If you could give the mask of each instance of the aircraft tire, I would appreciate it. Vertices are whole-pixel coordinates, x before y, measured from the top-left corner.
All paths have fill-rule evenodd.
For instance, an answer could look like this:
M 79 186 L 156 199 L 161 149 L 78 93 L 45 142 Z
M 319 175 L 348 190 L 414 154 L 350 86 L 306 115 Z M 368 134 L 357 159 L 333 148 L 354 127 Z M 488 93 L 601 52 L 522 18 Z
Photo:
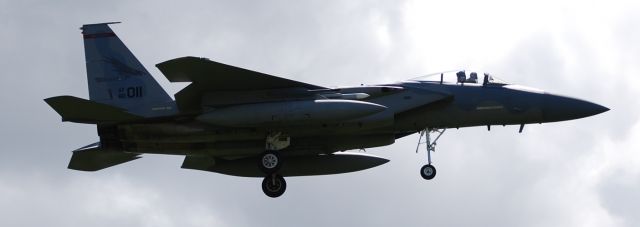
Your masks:
M 428 165 L 424 165 L 420 170 L 420 173 L 423 179 L 424 178 L 426 180 L 430 180 L 434 178 L 436 175 L 436 169 L 433 165 L 427 164 Z
M 282 165 L 282 160 L 279 155 L 276 151 L 266 151 L 261 155 L 259 160 L 259 164 L 261 171 L 267 174 L 271 174 L 275 173 L 279 170 Z
M 286 189 L 286 183 L 285 179 L 281 175 L 273 174 L 265 177 L 262 182 L 262 189 L 265 195 L 266 195 L 272 198 L 275 198 L 280 196 L 283 195 Z

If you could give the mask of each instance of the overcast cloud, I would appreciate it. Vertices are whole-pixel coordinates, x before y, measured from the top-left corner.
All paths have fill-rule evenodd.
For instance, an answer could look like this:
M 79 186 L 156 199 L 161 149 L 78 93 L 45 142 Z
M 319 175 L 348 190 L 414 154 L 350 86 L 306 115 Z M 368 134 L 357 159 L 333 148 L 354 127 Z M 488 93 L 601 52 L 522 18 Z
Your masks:
M 441 226 L 640 226 L 640 123 L 637 116 L 640 110 L 640 42 L 640 3 L 636 1 L 242 1 L 0 1 L 0 98 L 3 108 L 0 120 L 0 226 Z M 82 41 L 78 28 L 85 23 L 123 21 L 112 28 L 165 88 L 174 94 L 185 84 L 170 84 L 153 65 L 166 60 L 193 55 L 325 87 L 393 82 L 432 72 L 463 68 L 492 72 L 504 80 L 596 102 L 613 109 L 603 114 L 575 121 L 527 126 L 521 135 L 516 127 L 471 128 L 448 131 L 440 141 L 434 157 L 439 176 L 429 183 L 420 178 L 418 170 L 426 160 L 424 152 L 415 155 L 416 135 L 404 138 L 389 146 L 366 151 L 392 160 L 387 165 L 361 172 L 329 176 L 288 178 L 288 191 L 278 199 L 266 198 L 260 188 L 261 179 L 244 178 L 180 169 L 181 157 L 147 155 L 136 161 L 97 172 L 79 172 L 66 169 L 72 150 L 98 140 L 94 126 L 60 122 L 60 118 L 41 99 L 64 94 L 88 98 Z

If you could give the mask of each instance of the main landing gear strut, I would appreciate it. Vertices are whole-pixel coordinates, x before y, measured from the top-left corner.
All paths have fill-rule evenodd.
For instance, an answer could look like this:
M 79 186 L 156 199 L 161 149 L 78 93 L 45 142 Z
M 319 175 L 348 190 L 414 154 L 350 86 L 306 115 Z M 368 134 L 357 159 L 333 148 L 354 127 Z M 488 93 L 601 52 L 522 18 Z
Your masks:
M 431 152 L 435 152 L 436 144 L 437 141 L 447 129 L 427 128 L 420 131 L 420 136 L 416 150 L 417 154 L 421 144 L 426 144 L 427 156 L 427 164 L 423 166 L 420 170 L 420 174 L 424 179 L 429 180 L 433 179 L 436 175 L 436 169 L 431 163 Z M 437 135 L 433 141 L 431 139 L 431 134 Z M 423 137 L 427 138 L 425 142 L 421 142 Z
M 262 182 L 262 191 L 268 196 L 273 198 L 281 196 L 286 191 L 286 182 L 284 178 L 276 172 L 282 167 L 282 159 L 281 159 L 278 151 L 290 146 L 290 137 L 280 132 L 276 132 L 274 133 L 269 133 L 266 138 L 265 152 L 259 157 L 259 166 L 262 172 L 266 174 L 266 175 Z

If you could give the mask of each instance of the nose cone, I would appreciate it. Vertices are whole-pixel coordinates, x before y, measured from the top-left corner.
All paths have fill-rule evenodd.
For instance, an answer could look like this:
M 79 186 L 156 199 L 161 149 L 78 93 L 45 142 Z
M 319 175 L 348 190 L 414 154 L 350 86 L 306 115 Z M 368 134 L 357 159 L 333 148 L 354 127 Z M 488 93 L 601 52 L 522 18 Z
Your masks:
M 570 120 L 582 118 L 591 116 L 608 111 L 609 109 L 601 105 L 586 101 L 578 99 L 563 96 L 547 94 L 544 100 L 545 100 L 543 111 L 543 122 L 550 122 Z

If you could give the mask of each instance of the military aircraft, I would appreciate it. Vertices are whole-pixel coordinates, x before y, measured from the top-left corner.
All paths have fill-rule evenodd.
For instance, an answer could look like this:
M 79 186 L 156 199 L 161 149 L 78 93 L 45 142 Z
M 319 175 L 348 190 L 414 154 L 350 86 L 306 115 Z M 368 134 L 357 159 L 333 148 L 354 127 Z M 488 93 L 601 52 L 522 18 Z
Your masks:
M 435 178 L 436 170 L 431 163 L 431 155 L 438 139 L 448 128 L 501 125 L 520 125 L 520 133 L 524 125 L 577 119 L 605 112 L 608 108 L 583 100 L 552 94 L 539 90 L 505 82 L 485 73 L 458 71 L 441 73 L 390 84 L 329 88 L 273 76 L 196 57 L 181 57 L 155 65 L 170 82 L 191 82 L 171 98 L 109 27 L 113 23 L 86 24 L 81 27 L 84 43 L 89 94 L 89 100 L 71 96 L 59 96 L 44 99 L 65 121 L 97 125 L 99 141 L 73 151 L 68 168 L 83 171 L 95 171 L 137 159 L 143 154 L 181 155 L 185 157 L 181 167 L 243 177 L 263 177 L 262 190 L 268 197 L 279 197 L 285 192 L 286 184 L 284 177 L 334 174 L 358 171 L 382 165 L 389 160 L 359 152 L 350 153 L 345 151 L 390 145 L 400 138 L 416 133 L 421 134 L 417 145 L 426 144 L 427 163 L 420 170 L 421 177 L 428 180 Z

